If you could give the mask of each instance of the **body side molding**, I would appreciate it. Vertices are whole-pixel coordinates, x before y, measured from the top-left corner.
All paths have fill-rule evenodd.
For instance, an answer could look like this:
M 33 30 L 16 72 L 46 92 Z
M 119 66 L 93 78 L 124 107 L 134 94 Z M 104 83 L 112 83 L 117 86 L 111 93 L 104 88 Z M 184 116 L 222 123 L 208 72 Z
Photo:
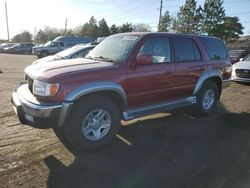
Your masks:
M 126 94 L 124 90 L 121 85 L 114 82 L 108 81 L 103 81 L 99 82 L 95 82 L 82 85 L 78 87 L 73 90 L 66 96 L 65 101 L 71 102 L 76 100 L 85 95 L 88 94 L 95 92 L 102 91 L 111 91 L 115 92 L 120 95 L 121 98 L 124 106 L 126 109 L 127 105 L 127 99 Z
M 200 90 L 203 84 L 206 80 L 210 78 L 217 77 L 221 79 L 222 82 L 222 78 L 220 73 L 218 69 L 214 69 L 212 70 L 205 70 L 205 71 L 201 73 L 200 77 L 197 82 L 194 90 L 192 95 L 194 96 L 197 95 L 197 94 Z

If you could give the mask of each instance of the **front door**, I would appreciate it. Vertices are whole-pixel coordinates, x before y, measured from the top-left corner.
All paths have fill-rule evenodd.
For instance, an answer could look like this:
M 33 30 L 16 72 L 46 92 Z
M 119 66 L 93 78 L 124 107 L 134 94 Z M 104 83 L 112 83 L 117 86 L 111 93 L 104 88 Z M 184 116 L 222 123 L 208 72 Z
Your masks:
M 175 70 L 175 65 L 172 61 L 170 46 L 170 42 L 169 38 L 165 37 L 159 38 L 150 38 L 146 40 L 141 46 L 138 54 L 148 54 L 152 55 L 153 63 L 149 65 L 136 65 L 128 70 L 127 94 L 128 98 L 128 104 L 129 108 L 134 107 L 138 107 L 147 105 L 155 103 L 164 102 L 176 98 L 173 94 L 173 89 L 175 85 L 175 76 L 174 78 Z

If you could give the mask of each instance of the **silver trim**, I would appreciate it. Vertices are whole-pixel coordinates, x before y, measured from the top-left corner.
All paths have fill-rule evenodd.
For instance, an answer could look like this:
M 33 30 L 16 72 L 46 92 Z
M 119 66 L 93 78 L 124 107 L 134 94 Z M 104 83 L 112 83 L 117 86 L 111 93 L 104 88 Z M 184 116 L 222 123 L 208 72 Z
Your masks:
M 204 82 L 208 79 L 213 77 L 217 77 L 221 79 L 222 80 L 221 74 L 220 74 L 219 70 L 215 69 L 211 70 L 206 70 L 203 72 L 202 73 L 200 76 L 200 77 L 197 82 L 194 90 L 192 95 L 194 96 L 197 95 L 201 88 Z
M 104 81 L 102 82 L 96 82 L 82 85 L 78 87 L 72 91 L 66 96 L 65 101 L 69 101 L 71 102 L 78 99 L 83 96 L 87 94 L 88 94 L 99 91 L 113 91 L 117 93 L 121 96 L 123 103 L 123 104 L 126 109 L 127 103 L 127 98 L 125 92 L 122 87 L 122 86 L 114 82 L 108 81 Z
M 197 103 L 196 98 L 196 96 L 193 96 L 189 97 L 173 101 L 169 101 L 164 103 L 160 103 L 144 107 L 129 109 L 124 112 L 123 113 L 123 117 L 125 120 L 129 120 L 147 115 L 155 114 L 156 113 L 163 112 L 168 110 L 175 109 L 181 107 L 192 105 Z

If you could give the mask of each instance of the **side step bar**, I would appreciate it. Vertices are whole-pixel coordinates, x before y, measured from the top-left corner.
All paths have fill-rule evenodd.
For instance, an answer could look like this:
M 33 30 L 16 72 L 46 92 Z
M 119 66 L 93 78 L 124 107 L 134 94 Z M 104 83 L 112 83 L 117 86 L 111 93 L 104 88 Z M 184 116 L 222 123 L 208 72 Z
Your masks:
M 196 104 L 196 97 L 194 96 L 193 96 L 177 100 L 164 103 L 158 103 L 153 105 L 149 105 L 144 107 L 128 109 L 124 112 L 123 111 L 123 116 L 125 120 L 129 120 L 137 118 L 144 116 L 153 114 L 161 112 L 165 112 L 165 111 L 182 107 L 187 106 L 194 104 Z

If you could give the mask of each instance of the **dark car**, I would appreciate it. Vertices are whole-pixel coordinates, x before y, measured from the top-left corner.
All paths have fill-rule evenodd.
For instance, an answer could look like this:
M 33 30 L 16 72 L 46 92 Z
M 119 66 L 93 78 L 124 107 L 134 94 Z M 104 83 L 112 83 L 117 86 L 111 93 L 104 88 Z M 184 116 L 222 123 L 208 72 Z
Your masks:
M 233 64 L 239 61 L 240 61 L 241 58 L 245 58 L 248 54 L 249 53 L 245 50 L 232 50 L 228 53 L 230 54 L 230 59 L 232 63 Z
M 222 40 L 213 37 L 167 33 L 148 33 L 132 32 L 114 35 L 109 37 L 95 47 L 85 58 L 62 60 L 47 64 L 41 67 L 34 66 L 33 69 L 26 70 L 28 81 L 20 85 L 17 90 L 13 92 L 11 100 L 20 120 L 23 124 L 36 125 L 40 127 L 49 126 L 62 130 L 68 140 L 79 149 L 91 149 L 103 146 L 114 138 L 121 126 L 121 119 L 128 120 L 190 105 L 194 105 L 198 113 L 208 115 L 214 111 L 219 100 L 224 84 L 229 83 L 232 69 L 228 53 Z
M 32 43 L 17 43 L 17 44 L 13 46 L 8 48 L 4 48 L 3 51 L 5 53 L 20 54 L 31 54 L 32 52 L 32 47 L 35 45 Z

